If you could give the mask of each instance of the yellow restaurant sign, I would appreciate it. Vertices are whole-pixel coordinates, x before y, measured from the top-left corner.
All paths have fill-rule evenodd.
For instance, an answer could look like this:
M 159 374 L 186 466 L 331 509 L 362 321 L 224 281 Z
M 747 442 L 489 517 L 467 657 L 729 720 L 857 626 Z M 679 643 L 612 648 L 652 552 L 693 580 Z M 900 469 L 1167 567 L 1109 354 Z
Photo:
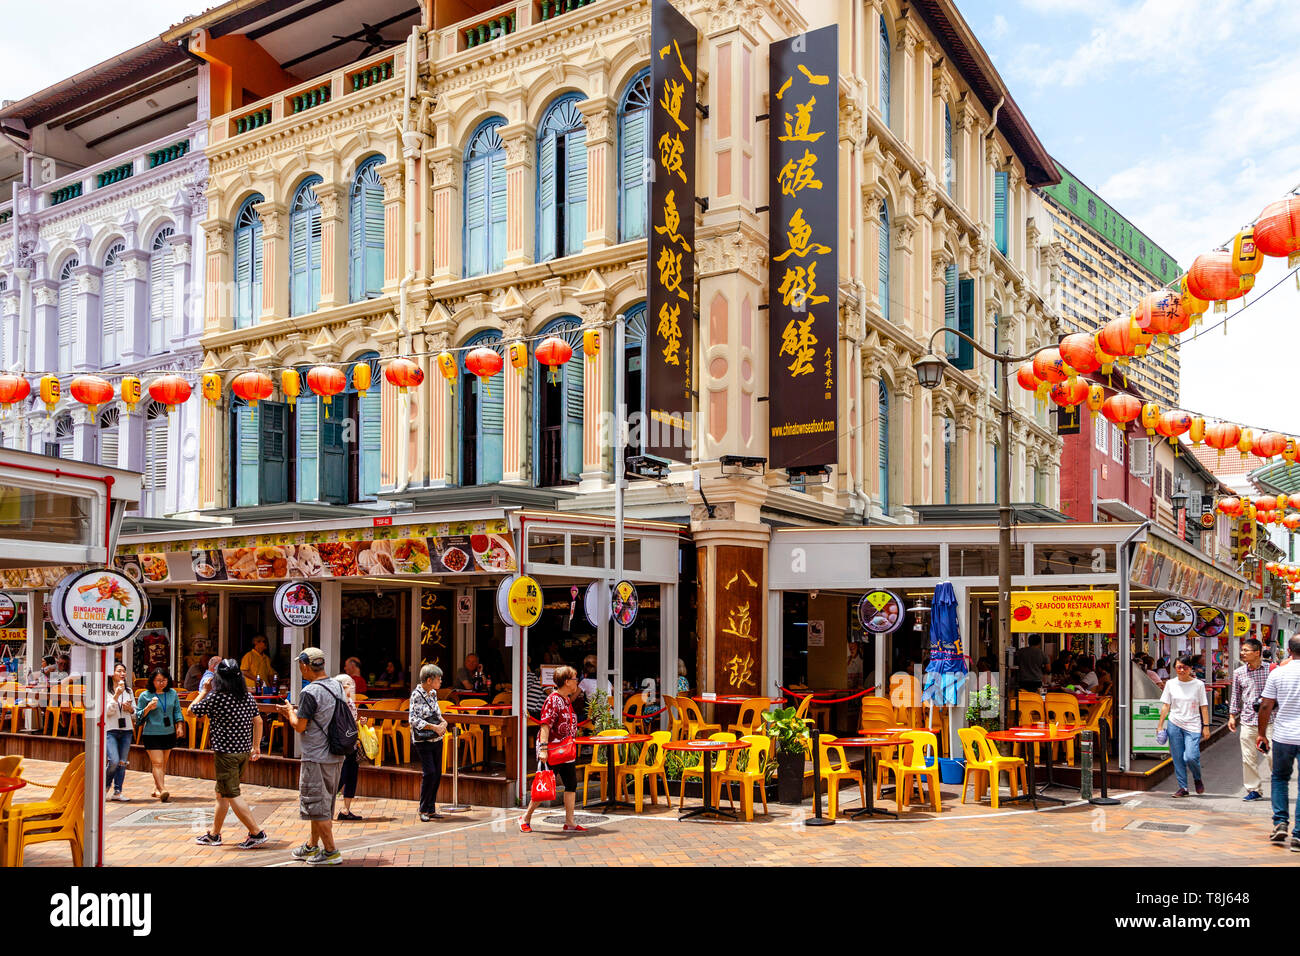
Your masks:
M 1232 616 L 1233 628 L 1233 636 L 1239 638 L 1247 636 L 1250 632 L 1251 622 L 1249 615 L 1241 612 L 1233 612 Z
M 1012 593 L 1010 601 L 1011 611 L 1011 632 L 1016 633 L 1042 632 L 1078 634 L 1111 633 L 1115 632 L 1115 591 L 1068 591 L 1052 592 L 1034 591 Z
M 536 623 L 542 611 L 542 589 L 535 580 L 527 576 L 520 576 L 510 585 L 507 601 L 510 614 L 514 621 L 521 627 L 529 627 Z

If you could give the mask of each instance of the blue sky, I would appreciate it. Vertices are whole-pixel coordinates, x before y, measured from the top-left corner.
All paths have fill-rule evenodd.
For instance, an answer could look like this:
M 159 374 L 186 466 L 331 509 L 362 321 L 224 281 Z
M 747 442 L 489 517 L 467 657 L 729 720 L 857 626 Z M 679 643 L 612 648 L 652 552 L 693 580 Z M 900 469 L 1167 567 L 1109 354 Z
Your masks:
M 1212 250 L 1257 216 L 1263 206 L 1300 184 L 1300 2 L 1293 0 L 958 0 L 959 6 L 1048 150 L 1186 267 L 1198 253 Z M 1300 404 L 1292 400 L 1296 373 L 1292 343 L 1300 325 L 1300 291 L 1289 281 L 1254 305 L 1223 333 L 1216 329 L 1183 346 L 1183 402 L 1190 408 L 1268 427 L 1300 431 Z M 1257 280 L 1258 291 L 1275 284 L 1286 273 L 1283 260 L 1273 260 Z

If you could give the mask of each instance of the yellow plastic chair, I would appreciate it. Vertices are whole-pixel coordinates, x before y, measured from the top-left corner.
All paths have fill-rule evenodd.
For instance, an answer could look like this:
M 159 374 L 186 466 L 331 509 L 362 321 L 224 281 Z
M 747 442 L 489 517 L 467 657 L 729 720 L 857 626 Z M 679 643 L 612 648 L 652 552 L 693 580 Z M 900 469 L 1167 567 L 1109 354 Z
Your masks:
M 643 744 L 637 763 L 630 766 L 619 766 L 619 781 L 621 792 L 627 794 L 627 778 L 632 778 L 636 812 L 642 812 L 645 785 L 648 780 L 652 806 L 657 804 L 658 783 L 662 780 L 667 804 L 671 802 L 665 768 L 667 752 L 662 745 L 671 740 L 671 733 L 667 731 L 655 731 L 650 735 L 652 739 Z
M 0 865 L 7 859 L 4 852 L 6 833 L 6 815 L 14 795 L 14 791 L 0 792 Z M 23 757 L 19 755 L 0 756 L 0 777 L 17 777 L 21 775 Z
M 745 735 L 740 740 L 751 745 L 747 751 L 736 751 L 730 767 L 722 773 L 721 781 L 727 786 L 729 804 L 734 807 L 731 784 L 736 783 L 740 786 L 742 808 L 747 821 L 752 821 L 754 812 L 753 787 L 757 786 L 761 797 L 764 815 L 769 814 L 766 799 L 766 766 L 771 746 L 771 739 L 762 735 Z M 740 769 L 741 755 L 747 755 L 745 769 Z
M 712 804 L 716 807 L 721 780 L 721 774 L 727 769 L 727 751 L 720 751 L 712 756 L 714 762 L 711 768 L 711 777 L 712 791 L 710 795 Z M 699 778 L 703 782 L 704 760 L 711 755 L 700 753 L 696 754 L 697 762 L 683 767 L 681 778 L 681 792 L 679 798 L 679 810 L 684 806 L 685 782 L 690 778 Z M 737 738 L 734 733 L 718 731 L 710 735 L 707 739 L 720 741 L 735 742 Z
M 834 745 L 835 737 L 828 734 L 822 734 L 818 737 L 820 748 L 820 763 L 821 777 L 825 784 L 829 798 L 829 814 L 832 819 L 836 819 L 838 804 L 838 792 L 843 781 L 858 782 L 860 790 L 860 799 L 865 807 L 865 787 L 862 771 L 851 768 L 843 748 Z
M 14 819 L 11 814 L 7 827 L 10 850 L 10 865 L 16 867 L 23 866 L 24 853 L 26 846 L 49 842 L 68 842 L 71 848 L 72 864 L 79 867 L 82 863 L 82 850 L 81 831 L 85 793 L 83 783 L 79 778 L 74 786 L 70 786 L 63 796 L 58 808 L 52 816 L 43 818 L 24 816 Z
M 803 720 L 806 726 L 816 722 L 808 716 L 809 712 L 814 701 L 814 696 L 810 693 L 801 699 L 796 711 L 795 716 L 797 720 Z
M 958 733 L 966 760 L 962 788 L 962 803 L 967 803 L 967 789 L 972 774 L 984 774 L 975 778 L 976 801 L 982 800 L 984 785 L 986 781 L 990 792 L 991 806 L 996 810 L 999 806 L 999 773 L 1004 772 L 1008 773 L 1009 787 L 1013 796 L 1021 792 L 1019 783 L 1025 780 L 1025 763 L 1021 758 L 1003 757 L 992 747 L 985 735 L 984 727 L 959 728 Z
M 460 762 L 462 766 L 475 764 L 481 759 L 482 747 L 482 726 L 462 723 L 457 725 L 458 729 Z M 461 708 L 448 702 L 440 702 L 440 709 L 444 716 L 460 714 L 465 713 Z M 451 745 L 450 741 L 444 744 L 444 754 L 451 750 Z
M 1098 702 L 1091 710 L 1084 724 L 1085 729 L 1100 735 L 1101 724 L 1104 720 L 1107 726 L 1110 741 L 1114 739 L 1112 731 L 1112 715 L 1113 700 L 1109 697 L 1101 697 Z
M 1047 719 L 1047 709 L 1043 698 L 1035 692 L 1020 691 L 1018 697 L 1019 719 L 1019 726 L 1030 726 L 1037 724 L 1045 723 Z M 1041 743 L 1033 743 L 1033 759 L 1036 765 L 1039 763 Z M 1020 756 L 1023 752 L 1024 744 L 1017 742 L 1013 744 L 1013 754 Z
M 741 706 L 735 723 L 727 726 L 725 729 L 742 737 L 761 733 L 763 725 L 761 715 L 769 709 L 772 703 L 771 699 L 766 697 L 757 697 L 746 700 Z
M 645 710 L 645 695 L 639 692 L 632 695 L 626 699 L 623 712 L 623 722 L 625 730 L 630 734 L 639 734 L 642 721 L 642 715 Z
M 587 806 L 589 780 L 593 773 L 597 775 L 601 782 L 601 792 L 608 796 L 610 792 L 608 784 L 608 764 L 605 754 L 607 747 L 594 747 L 592 760 L 584 765 L 583 782 L 583 806 Z M 624 729 L 611 729 L 602 731 L 595 735 L 599 737 L 623 737 L 627 735 Z M 615 787 L 622 781 L 615 781 Z M 618 798 L 616 789 L 614 798 Z
M 1071 694 L 1059 692 L 1048 692 L 1046 698 L 1047 720 L 1063 725 L 1079 726 L 1084 723 L 1080 713 L 1080 708 L 1077 698 Z M 1074 753 L 1075 745 L 1074 738 L 1054 745 L 1058 748 L 1058 755 L 1063 749 L 1068 766 L 1074 766 Z
M 473 754 L 473 759 L 467 759 L 467 763 L 476 763 L 486 759 L 484 727 L 479 724 L 461 724 L 461 737 L 462 745 L 466 754 Z M 471 698 L 465 698 L 455 705 L 454 710 L 462 714 L 479 714 L 474 708 L 487 706 L 487 699 Z
M 19 701 L 25 697 L 22 686 L 16 682 L 7 682 L 0 685 L 0 727 L 3 727 L 6 713 L 10 724 L 9 733 L 19 733 L 19 716 L 24 708 L 19 705 Z
M 859 723 L 859 732 L 864 733 L 881 730 L 897 725 L 894 710 L 888 699 L 884 697 L 865 696 L 861 700 Z
M 51 789 L 51 797 L 47 800 L 11 804 L 5 819 L 6 835 L 3 857 L 5 865 L 14 866 L 24 822 L 61 813 L 69 798 L 70 790 L 84 791 L 84 752 L 80 752 L 66 765 L 58 780 L 53 786 L 26 778 L 28 785 Z M 79 819 L 75 826 L 81 827 Z
M 706 722 L 698 705 L 688 697 L 683 696 L 676 699 L 682 711 L 684 720 L 686 724 L 686 739 L 696 739 L 701 734 L 705 734 L 721 732 L 722 728 L 720 724 Z
M 889 677 L 889 700 L 894 709 L 900 724 L 906 723 L 916 727 L 914 721 L 918 718 L 914 710 L 922 705 L 921 687 L 914 676 L 905 672 L 896 672 Z
M 183 718 L 187 728 L 187 747 L 205 750 L 208 733 L 208 718 L 203 715 L 194 715 L 190 710 L 187 703 L 183 709 Z M 202 748 L 199 741 L 203 741 Z
M 902 745 L 899 759 L 880 762 L 894 776 L 897 811 L 902 812 L 905 793 L 909 798 L 913 786 L 919 786 L 921 780 L 925 780 L 929 786 L 931 805 L 936 813 L 942 811 L 939 791 L 938 742 L 934 734 L 928 731 L 912 730 L 900 734 Z M 926 747 L 936 756 L 933 766 L 926 766 Z

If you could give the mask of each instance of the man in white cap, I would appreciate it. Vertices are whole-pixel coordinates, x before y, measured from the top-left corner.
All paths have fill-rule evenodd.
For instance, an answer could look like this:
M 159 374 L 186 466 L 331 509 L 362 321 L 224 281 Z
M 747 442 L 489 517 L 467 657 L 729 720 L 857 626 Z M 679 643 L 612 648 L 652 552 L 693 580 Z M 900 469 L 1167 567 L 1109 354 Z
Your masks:
M 309 841 L 291 852 L 294 858 L 313 864 L 334 865 L 342 862 L 342 856 L 335 846 L 332 830 L 335 800 L 345 756 L 330 752 L 328 731 L 336 706 L 342 705 L 343 691 L 338 681 L 326 676 L 326 660 L 324 652 L 316 647 L 302 650 L 297 660 L 304 683 L 298 707 L 285 702 L 277 708 L 287 722 L 299 735 L 300 770 L 299 779 L 301 818 L 310 821 Z

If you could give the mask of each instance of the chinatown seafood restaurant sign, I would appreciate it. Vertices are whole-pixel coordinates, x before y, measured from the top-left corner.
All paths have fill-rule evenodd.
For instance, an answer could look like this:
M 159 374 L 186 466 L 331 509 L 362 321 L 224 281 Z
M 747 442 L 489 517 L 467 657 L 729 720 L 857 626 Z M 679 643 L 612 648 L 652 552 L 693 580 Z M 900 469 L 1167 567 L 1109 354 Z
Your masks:
M 688 461 L 692 440 L 692 354 L 695 324 L 694 287 L 695 259 L 695 182 L 697 31 L 693 23 L 675 9 L 668 0 L 651 0 L 651 83 L 654 100 L 650 116 L 651 158 L 648 205 L 649 213 L 646 378 L 648 415 L 643 425 L 647 453 L 680 461 Z
M 833 25 L 770 44 L 769 141 L 769 428 L 769 468 L 821 466 L 837 462 L 838 236 L 838 189 L 839 111 L 837 27 Z
M 63 636 L 80 645 L 98 648 L 112 648 L 133 639 L 144 628 L 149 608 L 147 596 L 134 581 L 122 574 L 109 568 L 91 568 L 65 577 L 54 591 L 51 602 L 51 613 L 55 627 Z
M 1051 592 L 1033 591 L 1011 593 L 1011 632 L 1016 633 L 1052 633 L 1077 634 L 1113 633 L 1115 629 L 1115 591 L 1073 591 Z

